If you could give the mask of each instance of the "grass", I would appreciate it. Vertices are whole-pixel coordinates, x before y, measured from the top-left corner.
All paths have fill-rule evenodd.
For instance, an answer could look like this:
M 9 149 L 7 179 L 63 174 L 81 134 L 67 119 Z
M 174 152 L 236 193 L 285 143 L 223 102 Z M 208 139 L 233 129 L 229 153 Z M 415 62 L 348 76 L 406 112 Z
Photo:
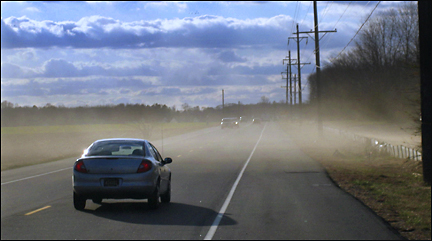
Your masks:
M 10 127 L 2 127 L 1 130 L 2 134 L 26 135 L 29 135 L 45 133 L 66 133 L 89 132 L 100 132 L 109 129 L 121 130 L 128 129 L 127 125 L 102 124 L 101 124 L 99 125 L 70 125 L 48 126 L 32 126 Z
M 431 187 L 424 184 L 422 174 L 421 162 L 396 158 L 389 156 L 362 144 L 350 140 L 344 139 L 334 134 L 325 132 L 322 137 L 317 134 L 316 127 L 305 124 L 283 122 L 279 125 L 294 137 L 293 141 L 308 155 L 322 164 L 330 176 L 337 185 L 361 201 L 384 219 L 404 237 L 411 240 L 431 240 Z
M 220 123 L 156 123 L 152 124 L 135 122 L 136 123 L 118 124 L 80 125 L 48 126 L 1 127 L 1 171 L 25 166 L 49 162 L 71 157 L 79 157 L 84 149 L 88 147 L 95 140 L 107 138 L 138 138 L 152 140 L 156 140 L 173 136 L 213 126 L 217 126 Z
M 153 129 L 157 129 L 164 128 L 164 130 L 174 130 L 187 128 L 196 128 L 205 127 L 207 123 L 145 123 L 135 122 L 137 123 L 119 124 L 100 124 L 78 125 L 69 125 L 47 126 L 32 126 L 10 127 L 1 127 L 1 134 L 29 135 L 33 134 L 50 133 L 77 133 L 100 132 L 106 132 L 107 130 L 118 131 L 128 131 L 146 127 Z

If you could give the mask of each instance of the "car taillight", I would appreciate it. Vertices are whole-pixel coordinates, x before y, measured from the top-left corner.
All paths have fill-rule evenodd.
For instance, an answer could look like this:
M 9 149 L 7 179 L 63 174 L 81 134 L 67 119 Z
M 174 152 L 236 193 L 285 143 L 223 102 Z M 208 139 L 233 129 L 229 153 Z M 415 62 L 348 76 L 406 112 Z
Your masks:
M 87 170 L 85 166 L 83 161 L 81 160 L 77 162 L 76 161 L 75 167 L 74 169 L 79 172 L 83 173 L 87 173 Z
M 137 173 L 141 173 L 149 171 L 152 167 L 152 163 L 151 162 L 147 160 L 143 160 L 140 164 L 137 170 Z

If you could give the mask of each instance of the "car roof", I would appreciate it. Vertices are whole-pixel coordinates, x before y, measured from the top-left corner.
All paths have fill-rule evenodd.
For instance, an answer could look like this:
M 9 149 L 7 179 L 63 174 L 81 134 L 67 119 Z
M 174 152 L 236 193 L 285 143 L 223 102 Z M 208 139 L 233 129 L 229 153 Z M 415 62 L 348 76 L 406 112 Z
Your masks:
M 130 138 L 106 138 L 108 139 L 103 139 L 97 140 L 94 142 L 107 141 L 137 141 L 148 142 L 148 141 L 144 139 Z

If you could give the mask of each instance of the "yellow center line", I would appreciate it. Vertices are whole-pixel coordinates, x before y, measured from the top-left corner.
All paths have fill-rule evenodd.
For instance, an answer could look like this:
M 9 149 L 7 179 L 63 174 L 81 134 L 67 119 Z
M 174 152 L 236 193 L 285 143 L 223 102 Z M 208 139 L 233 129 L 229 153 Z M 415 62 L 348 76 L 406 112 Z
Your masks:
M 30 215 L 43 210 L 50 208 L 52 206 L 45 206 L 45 207 L 35 210 L 31 212 L 24 214 L 26 215 Z
M 176 156 L 179 157 L 181 157 L 181 155 Z

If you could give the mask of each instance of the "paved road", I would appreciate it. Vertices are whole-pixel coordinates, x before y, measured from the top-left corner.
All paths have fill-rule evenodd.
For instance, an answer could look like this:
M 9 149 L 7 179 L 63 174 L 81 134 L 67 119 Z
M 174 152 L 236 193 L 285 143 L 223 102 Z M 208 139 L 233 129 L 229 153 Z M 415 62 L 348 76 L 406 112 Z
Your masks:
M 105 200 L 101 206 L 88 200 L 85 211 L 76 211 L 72 206 L 71 168 L 75 159 L 66 159 L 61 161 L 1 172 L 1 239 L 8 239 L 276 239 L 400 239 L 401 237 L 371 211 L 355 199 L 338 188 L 329 180 L 321 166 L 299 150 L 291 140 L 290 136 L 277 128 L 277 124 L 271 122 L 260 125 L 246 124 L 237 129 L 210 128 L 163 140 L 163 155 L 172 157 L 172 202 L 161 206 L 158 210 L 150 210 L 145 200 Z M 154 141 L 155 146 L 161 151 L 162 141 Z

